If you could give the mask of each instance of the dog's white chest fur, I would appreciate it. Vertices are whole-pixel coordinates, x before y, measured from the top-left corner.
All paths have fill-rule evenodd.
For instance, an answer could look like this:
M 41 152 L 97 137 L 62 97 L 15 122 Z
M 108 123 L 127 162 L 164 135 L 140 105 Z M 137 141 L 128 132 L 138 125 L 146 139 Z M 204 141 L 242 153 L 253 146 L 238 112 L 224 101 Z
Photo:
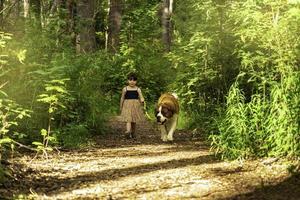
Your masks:
M 176 129 L 177 125 L 178 118 L 178 114 L 174 114 L 173 117 L 168 120 L 163 124 L 159 125 L 160 127 L 161 137 L 162 141 L 173 141 L 173 135 Z

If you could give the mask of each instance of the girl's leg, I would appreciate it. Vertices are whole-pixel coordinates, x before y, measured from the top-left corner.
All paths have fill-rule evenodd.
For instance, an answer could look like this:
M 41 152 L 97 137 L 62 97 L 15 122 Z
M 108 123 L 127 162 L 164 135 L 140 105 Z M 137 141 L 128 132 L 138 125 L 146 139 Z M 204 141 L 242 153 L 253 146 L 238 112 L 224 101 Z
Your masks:
M 136 123 L 135 122 L 131 122 L 131 129 L 132 137 L 135 138 L 136 138 L 135 132 L 136 130 Z
M 131 137 L 131 133 L 132 129 L 131 122 L 126 122 L 126 133 L 125 131 L 126 137 L 130 138 Z
M 126 125 L 126 133 L 132 132 L 131 131 L 132 129 L 131 122 L 127 122 Z

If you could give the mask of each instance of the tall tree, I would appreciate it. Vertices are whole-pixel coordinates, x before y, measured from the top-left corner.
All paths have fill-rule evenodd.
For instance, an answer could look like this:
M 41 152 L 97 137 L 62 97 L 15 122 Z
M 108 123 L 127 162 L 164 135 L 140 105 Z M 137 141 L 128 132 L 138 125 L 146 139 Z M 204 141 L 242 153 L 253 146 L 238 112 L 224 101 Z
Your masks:
M 3 17 L 4 2 L 4 0 L 0 0 L 0 27 L 2 30 L 4 22 Z
M 108 31 L 106 44 L 106 48 L 110 51 L 114 53 L 118 52 L 120 40 L 119 36 L 121 28 L 121 16 L 122 8 L 121 6 L 122 0 L 109 0 L 109 4 L 108 21 Z
M 24 17 L 25 19 L 29 17 L 29 11 L 30 5 L 29 4 L 29 0 L 25 0 L 23 1 L 24 11 Z
M 88 52 L 95 50 L 96 44 L 95 30 L 94 15 L 95 0 L 78 0 L 77 3 L 77 13 L 79 20 L 77 24 L 78 25 L 77 30 L 79 31 L 76 37 L 76 49 L 77 53 Z
M 50 10 L 50 14 L 52 14 L 52 15 L 56 12 L 60 12 L 60 8 L 62 8 L 64 3 L 64 1 L 62 0 L 54 0 L 53 4 L 52 5 Z
M 19 0 L 12 0 L 12 9 L 10 15 L 11 17 L 14 21 L 15 22 L 18 20 L 20 12 L 20 5 Z
M 171 37 L 172 29 L 171 18 L 173 11 L 173 0 L 163 0 L 162 7 L 162 14 L 161 18 L 162 26 L 162 38 L 163 44 L 165 45 L 165 49 L 168 53 L 170 51 L 171 47 Z
M 75 13 L 76 5 L 74 0 L 66 0 L 66 4 L 67 16 L 67 32 L 70 34 L 74 33 L 75 22 L 74 17 L 75 19 Z

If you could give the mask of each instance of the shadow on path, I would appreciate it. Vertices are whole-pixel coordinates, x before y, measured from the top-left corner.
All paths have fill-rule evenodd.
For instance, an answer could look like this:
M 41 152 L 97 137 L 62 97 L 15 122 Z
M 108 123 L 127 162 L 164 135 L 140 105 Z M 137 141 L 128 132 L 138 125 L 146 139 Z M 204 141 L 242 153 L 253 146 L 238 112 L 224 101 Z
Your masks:
M 120 178 L 138 175 L 159 170 L 165 170 L 172 169 L 194 165 L 198 165 L 218 162 L 213 155 L 205 155 L 194 158 L 184 159 L 176 159 L 164 162 L 149 164 L 141 165 L 133 167 L 118 169 L 110 169 L 98 172 L 89 173 L 71 178 L 64 178 L 62 179 L 58 177 L 42 176 L 37 179 L 33 179 L 30 184 L 30 185 L 36 192 L 40 193 L 44 193 L 48 195 L 52 194 L 56 194 L 58 191 L 63 192 L 71 191 L 75 189 L 95 183 L 99 181 L 116 180 Z M 61 188 L 66 188 L 62 191 Z M 26 189 L 28 192 L 29 188 Z
M 256 188 L 251 192 L 250 192 L 243 194 L 239 194 L 235 196 L 230 196 L 232 197 L 217 199 L 220 200 L 299 200 L 300 198 L 300 173 L 293 175 L 281 182 L 277 184 L 273 185 L 263 186 L 263 185 L 258 188 Z

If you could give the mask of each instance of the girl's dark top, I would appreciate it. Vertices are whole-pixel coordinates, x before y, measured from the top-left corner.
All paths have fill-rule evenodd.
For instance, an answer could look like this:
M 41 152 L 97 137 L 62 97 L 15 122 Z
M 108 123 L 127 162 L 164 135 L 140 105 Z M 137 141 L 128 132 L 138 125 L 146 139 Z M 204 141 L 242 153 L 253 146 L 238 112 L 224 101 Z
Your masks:
M 139 95 L 137 90 L 127 90 L 127 86 L 126 88 L 125 99 L 139 99 Z

